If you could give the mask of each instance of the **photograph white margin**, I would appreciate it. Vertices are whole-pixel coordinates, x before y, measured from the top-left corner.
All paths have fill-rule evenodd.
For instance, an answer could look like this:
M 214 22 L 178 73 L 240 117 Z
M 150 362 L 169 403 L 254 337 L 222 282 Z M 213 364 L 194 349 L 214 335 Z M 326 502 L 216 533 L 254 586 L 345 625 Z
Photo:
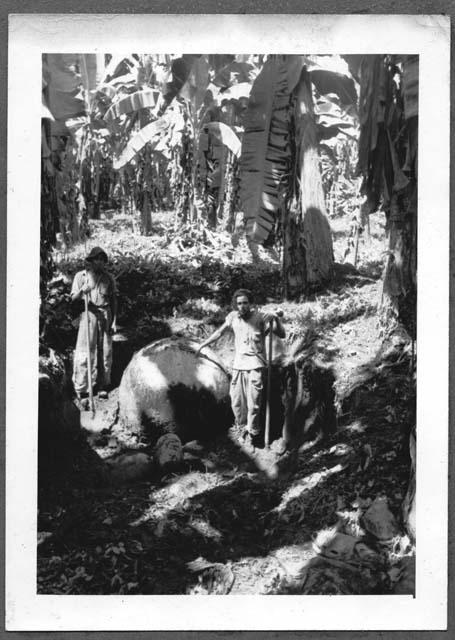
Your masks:
M 6 486 L 6 630 L 316 630 L 429 630 L 446 628 L 447 602 L 448 355 L 449 285 L 450 19 L 444 16 L 412 15 L 325 15 L 121 14 L 14 14 L 9 18 L 8 111 L 7 251 Z M 178 53 L 399 53 L 420 55 L 419 134 L 417 389 L 417 566 L 416 597 L 406 596 L 90 596 L 36 595 L 38 321 L 39 305 L 41 54 L 47 52 L 119 52 Z

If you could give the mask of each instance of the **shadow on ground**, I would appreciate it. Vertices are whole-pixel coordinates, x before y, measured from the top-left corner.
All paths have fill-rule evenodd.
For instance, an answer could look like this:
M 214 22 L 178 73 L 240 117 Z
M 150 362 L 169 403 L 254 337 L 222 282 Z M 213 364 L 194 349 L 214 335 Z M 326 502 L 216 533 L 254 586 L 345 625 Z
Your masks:
M 247 578 L 284 546 L 309 543 L 322 528 L 334 525 L 338 520 L 337 512 L 344 504 L 348 509 L 355 499 L 386 495 L 391 509 L 399 520 L 409 474 L 408 433 L 414 419 L 415 403 L 412 378 L 409 374 L 409 360 L 372 363 L 368 374 L 365 368 L 342 399 L 338 433 L 295 456 L 284 459 L 284 474 L 273 481 L 259 470 L 252 456 L 227 437 L 218 439 L 185 474 L 116 488 L 72 488 L 67 493 L 42 502 L 39 517 L 39 530 L 50 534 L 38 550 L 38 592 L 43 593 L 111 593 L 182 594 L 198 580 L 186 564 L 201 556 L 212 562 L 230 563 L 236 576 L 234 593 L 253 592 Z

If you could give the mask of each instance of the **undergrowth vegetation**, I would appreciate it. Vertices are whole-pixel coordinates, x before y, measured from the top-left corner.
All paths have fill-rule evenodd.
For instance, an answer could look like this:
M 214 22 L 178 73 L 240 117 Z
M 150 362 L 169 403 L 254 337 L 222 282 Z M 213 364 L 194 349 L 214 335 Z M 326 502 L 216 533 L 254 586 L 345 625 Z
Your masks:
M 43 103 L 50 111 L 42 126 L 40 368 L 38 592 L 58 594 L 257 594 L 359 594 L 414 593 L 412 562 L 415 532 L 415 362 L 413 317 L 416 285 L 417 130 L 418 58 L 413 56 L 206 55 L 108 54 L 54 54 L 43 56 Z M 237 288 L 249 288 L 260 311 L 280 311 L 287 338 L 268 342 L 277 358 L 268 358 L 262 442 L 243 441 L 240 427 L 226 419 L 225 432 L 216 431 L 220 421 L 209 414 L 206 441 L 197 429 L 186 437 L 193 402 L 196 427 L 202 424 L 210 393 L 199 389 L 201 356 L 182 337 L 199 343 L 224 321 Z M 102 246 L 118 291 L 118 333 L 114 342 L 111 387 L 93 400 L 90 387 L 91 413 L 73 396 L 70 375 L 81 307 L 70 300 L 71 283 L 91 249 Z M 168 353 L 138 372 L 138 383 L 125 390 L 120 380 L 135 351 L 158 339 L 169 337 L 189 359 L 174 364 Z M 154 440 L 166 428 L 180 435 L 180 465 L 167 473 Z M 234 347 L 230 333 L 213 345 L 223 373 L 223 402 L 229 409 L 228 391 Z M 149 410 L 158 416 L 147 425 L 149 439 L 137 435 L 121 410 L 144 389 L 143 405 L 137 407 L 138 423 Z M 174 405 L 164 426 L 152 384 Z M 84 115 L 70 125 L 68 115 Z M 76 102 L 74 88 L 84 88 Z
M 253 291 L 257 305 L 282 306 L 293 333 L 302 325 L 314 324 L 320 328 L 350 320 L 360 315 L 374 313 L 378 301 L 373 280 L 380 275 L 377 268 L 371 268 L 371 264 L 382 266 L 382 243 L 377 231 L 370 244 L 359 252 L 359 269 L 337 269 L 331 290 L 308 297 L 306 301 L 282 303 L 282 284 L 278 257 L 259 246 L 257 258 L 253 257 L 244 237 L 240 237 L 234 248 L 227 232 L 194 231 L 189 237 L 182 228 L 175 232 L 168 213 L 155 214 L 152 234 L 147 237 L 134 233 L 130 217 L 108 212 L 101 220 L 92 222 L 90 241 L 77 244 L 71 252 L 55 251 L 56 272 L 49 285 L 47 298 L 43 301 L 41 335 L 41 343 L 62 352 L 69 352 L 74 345 L 77 329 L 69 295 L 72 278 L 77 271 L 84 268 L 84 257 L 93 245 L 101 245 L 110 257 L 109 270 L 116 280 L 119 297 L 119 325 L 131 336 L 138 347 L 170 334 L 167 318 L 185 317 L 216 325 L 221 323 L 230 307 L 232 295 L 237 288 L 244 287 Z M 335 242 L 335 255 L 341 255 L 346 245 L 346 237 L 339 234 Z M 186 237 L 185 246 L 178 241 Z
M 413 589 L 412 577 L 406 582 L 401 578 L 414 549 L 401 525 L 401 504 L 407 488 L 409 467 L 407 445 L 415 404 L 409 349 L 401 358 L 395 349 L 387 362 L 378 358 L 381 340 L 376 314 L 382 287 L 372 262 L 383 263 L 380 217 L 372 224 L 370 241 L 360 240 L 358 269 L 340 259 L 330 286 L 299 301 L 283 301 L 278 256 L 260 247 L 255 257 L 242 235 L 233 246 L 225 232 L 193 232 L 185 242 L 165 213 L 155 216 L 153 233 L 146 237 L 136 235 L 125 217 L 109 215 L 93 224 L 89 242 L 76 246 L 71 253 L 55 255 L 57 267 L 46 301 L 41 343 L 65 355 L 69 366 L 77 332 L 68 295 L 73 275 L 82 268 L 84 255 L 97 244 L 110 254 L 109 268 L 117 283 L 120 307 L 119 322 L 131 348 L 138 349 L 156 339 L 175 334 L 199 340 L 219 326 L 230 309 L 232 293 L 237 287 L 250 287 L 261 310 L 282 309 L 289 347 L 295 345 L 332 376 L 338 431 L 322 439 L 308 442 L 291 459 L 282 458 L 282 473 L 274 483 L 265 480 L 261 460 L 251 458 L 230 438 L 217 440 L 189 459 L 187 472 L 141 483 L 96 489 L 76 480 L 81 473 L 74 469 L 72 486 L 54 486 L 40 492 L 38 591 L 42 593 L 85 594 L 226 593 L 225 578 L 232 593 L 302 593 L 301 567 L 309 562 L 306 579 L 308 593 L 323 593 L 329 583 L 333 593 L 393 593 L 398 583 L 409 594 Z M 368 552 L 375 561 L 365 569 L 362 558 L 354 582 L 341 569 L 319 584 L 322 556 L 340 535 L 369 540 Z M 390 547 L 374 546 L 364 528 L 364 515 L 375 500 L 386 499 L 398 524 Z M 112 432 L 98 434 L 91 445 L 102 460 L 115 458 Z M 335 241 L 335 255 L 343 255 L 350 235 L 339 226 Z M 218 354 L 228 366 L 232 346 L 220 344 Z M 206 568 L 195 576 L 194 566 Z

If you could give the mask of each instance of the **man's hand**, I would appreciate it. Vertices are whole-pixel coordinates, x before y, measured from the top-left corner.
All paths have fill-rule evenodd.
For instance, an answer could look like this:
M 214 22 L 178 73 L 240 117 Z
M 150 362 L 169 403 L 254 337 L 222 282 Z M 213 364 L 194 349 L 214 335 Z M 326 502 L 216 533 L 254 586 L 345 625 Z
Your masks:
M 284 315 L 282 309 L 277 309 L 279 310 L 263 313 L 265 328 L 266 335 L 271 329 L 274 334 L 281 338 L 285 338 L 285 331 L 283 326 L 281 322 Z
M 81 288 L 81 294 L 86 295 L 84 294 L 88 294 L 91 290 L 92 288 L 90 284 L 84 284 Z
M 283 318 L 283 312 L 280 308 L 275 311 L 268 311 L 263 313 L 263 317 L 265 322 L 268 323 L 272 320 L 278 321 L 278 320 Z
M 273 320 L 276 320 L 277 318 L 277 314 L 274 312 L 267 312 L 263 314 L 263 318 L 265 323 L 268 324 Z

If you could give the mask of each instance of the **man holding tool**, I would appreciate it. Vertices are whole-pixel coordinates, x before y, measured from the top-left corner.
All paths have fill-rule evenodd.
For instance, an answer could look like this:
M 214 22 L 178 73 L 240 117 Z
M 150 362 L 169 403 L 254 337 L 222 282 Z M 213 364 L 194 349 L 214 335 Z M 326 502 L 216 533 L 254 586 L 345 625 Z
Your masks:
M 71 296 L 72 301 L 83 299 L 85 304 L 85 308 L 80 317 L 78 333 L 73 365 L 73 383 L 76 392 L 81 401 L 83 410 L 90 407 L 93 412 L 93 388 L 96 383 L 99 398 L 107 399 L 110 382 L 112 363 L 112 335 L 116 330 L 117 299 L 115 282 L 113 278 L 106 270 L 108 258 L 104 250 L 99 247 L 94 247 L 86 257 L 86 269 L 78 272 L 75 276 L 72 287 Z
M 247 442 L 253 446 L 258 445 L 258 437 L 261 431 L 260 420 L 264 381 L 264 374 L 267 364 L 265 350 L 265 335 L 272 330 L 274 334 L 281 338 L 285 338 L 285 331 L 277 314 L 272 312 L 264 314 L 252 309 L 252 293 L 245 289 L 239 289 L 234 293 L 232 301 L 234 309 L 226 318 L 225 322 L 199 346 L 196 355 L 205 347 L 219 339 L 225 331 L 230 330 L 234 333 L 235 351 L 233 366 L 233 372 L 230 389 L 232 408 L 237 426 L 243 429 L 242 435 Z

